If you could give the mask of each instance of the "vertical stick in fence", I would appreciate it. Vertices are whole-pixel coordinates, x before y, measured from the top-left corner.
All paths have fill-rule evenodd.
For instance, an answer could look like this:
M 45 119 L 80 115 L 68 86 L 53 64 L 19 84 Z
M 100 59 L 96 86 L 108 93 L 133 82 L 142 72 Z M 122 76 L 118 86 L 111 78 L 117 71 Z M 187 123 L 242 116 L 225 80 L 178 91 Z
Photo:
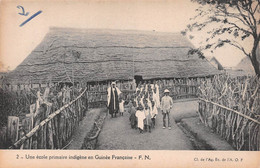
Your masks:
M 18 139 L 19 122 L 19 118 L 15 116 L 8 116 L 7 134 L 7 138 L 12 144 L 15 143 Z
M 55 133 L 54 140 L 55 138 L 54 142 L 54 145 L 56 149 L 60 149 L 61 147 L 60 142 L 60 138 L 59 140 L 60 136 L 59 124 L 58 120 L 60 116 L 60 114 L 58 115 L 57 116 L 53 118 L 54 123 L 52 124 L 54 125 L 53 129 L 54 127 L 53 132 Z
M 53 134 L 53 127 L 52 129 L 53 123 L 52 125 L 53 120 L 50 120 L 47 124 L 47 129 L 46 132 L 47 130 L 46 138 L 47 136 L 46 140 L 47 142 L 46 146 L 46 149 L 54 149 Z M 46 115 L 49 116 L 51 114 L 52 106 L 53 105 L 49 105 L 48 107 L 47 105 L 47 111 Z
M 25 131 L 25 133 L 26 133 L 30 132 L 33 127 L 33 116 L 32 114 L 28 114 L 22 121 L 22 125 Z M 24 145 L 24 149 L 31 149 L 32 142 L 32 138 L 29 138 L 29 139 L 25 141 Z
M 5 126 L 1 128 L 0 131 L 0 136 L 1 134 L 0 139 L 0 149 L 4 149 L 6 145 L 7 139 L 7 127 Z

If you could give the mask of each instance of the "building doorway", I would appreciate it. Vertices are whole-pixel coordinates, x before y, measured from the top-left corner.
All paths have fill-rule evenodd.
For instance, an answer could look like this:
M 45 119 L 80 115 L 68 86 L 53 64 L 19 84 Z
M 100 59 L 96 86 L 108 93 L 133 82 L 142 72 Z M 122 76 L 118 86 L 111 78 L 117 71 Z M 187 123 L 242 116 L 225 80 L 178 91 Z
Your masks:
M 136 84 L 137 87 L 140 83 L 143 83 L 143 79 L 141 75 L 135 75 L 134 77 Z

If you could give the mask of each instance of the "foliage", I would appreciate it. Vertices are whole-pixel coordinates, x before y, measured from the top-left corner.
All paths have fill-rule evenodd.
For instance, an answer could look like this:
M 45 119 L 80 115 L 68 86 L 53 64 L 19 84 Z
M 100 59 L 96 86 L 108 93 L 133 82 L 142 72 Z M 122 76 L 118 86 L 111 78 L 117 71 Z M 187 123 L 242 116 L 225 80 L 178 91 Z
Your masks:
M 190 33 L 193 31 L 205 31 L 208 37 L 205 40 L 206 45 L 202 45 L 197 49 L 193 49 L 193 51 L 200 52 L 204 50 L 211 50 L 212 53 L 216 48 L 220 48 L 227 44 L 228 44 L 238 49 L 242 52 L 248 57 L 249 57 L 257 75 L 260 75 L 259 64 L 259 60 L 257 58 L 257 50 L 260 38 L 260 33 L 258 28 L 260 24 L 260 0 L 190 0 L 198 3 L 201 5 L 197 10 L 197 15 L 191 19 L 193 22 L 187 26 L 187 28 L 181 33 L 186 36 L 188 32 Z M 249 48 L 242 43 L 247 39 L 253 41 L 253 45 Z

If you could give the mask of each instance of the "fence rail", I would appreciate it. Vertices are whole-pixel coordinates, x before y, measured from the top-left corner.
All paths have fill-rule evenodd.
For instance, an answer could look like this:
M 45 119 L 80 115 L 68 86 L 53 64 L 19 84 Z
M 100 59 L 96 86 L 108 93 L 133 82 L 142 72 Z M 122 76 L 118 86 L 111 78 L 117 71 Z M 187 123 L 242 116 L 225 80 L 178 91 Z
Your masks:
M 205 102 L 210 103 L 221 108 L 225 109 L 229 111 L 237 114 L 241 116 L 254 122 L 260 125 L 260 122 L 246 115 L 245 115 L 242 113 L 232 109 L 219 104 L 205 99 L 199 98 L 199 100 L 201 100 Z
M 4 103 L 5 105 L 2 113 L 4 114 L 5 118 L 0 121 L 5 124 L 8 120 L 8 126 L 4 127 L 0 129 L 0 148 L 6 148 L 13 145 L 11 148 L 33 149 L 60 149 L 67 144 L 73 131 L 84 114 L 85 108 L 94 108 L 106 106 L 107 100 L 107 89 L 110 85 L 110 81 L 105 82 L 99 82 L 83 84 L 73 87 L 69 94 L 66 90 L 70 88 L 65 88 L 65 85 L 55 83 L 43 84 L 21 85 L 11 85 L 4 90 L 2 94 L 9 94 L 9 96 L 3 96 Z M 174 100 L 175 99 L 192 98 L 197 97 L 198 85 L 203 81 L 211 79 L 201 78 L 187 79 L 164 79 L 148 81 L 143 81 L 144 83 L 158 83 L 160 96 L 162 98 L 164 89 L 169 89 Z M 136 88 L 135 80 L 131 80 L 127 81 L 117 81 L 117 85 L 122 92 L 126 103 L 135 94 Z M 40 110 L 43 110 L 39 116 L 35 116 L 36 110 L 35 111 L 36 103 L 39 99 L 38 92 L 40 96 L 44 95 L 47 88 L 50 88 L 48 100 L 51 104 L 44 104 L 47 105 Z M 69 97 L 69 100 L 73 99 L 76 95 L 79 95 L 79 89 L 85 86 L 84 95 L 68 106 L 63 106 L 67 101 L 64 102 L 64 98 Z M 31 109 L 32 105 L 35 105 L 34 109 Z
M 199 102 L 198 111 L 200 119 L 203 123 L 230 143 L 235 149 L 240 150 L 260 151 L 260 147 L 260 88 L 260 82 L 259 78 L 255 77 L 247 77 L 242 79 L 234 78 L 224 75 L 219 76 L 215 76 L 212 82 L 203 82 L 199 88 Z
M 199 101 L 199 108 L 198 110 L 201 121 L 206 125 L 210 127 L 213 131 L 217 133 L 227 140 L 235 149 L 240 150 L 253 150 L 260 151 L 260 122 L 254 119 L 239 112 L 229 108 L 210 101 L 205 100 L 200 98 Z M 212 111 L 212 115 L 208 117 L 208 111 Z
M 87 87 L 78 97 L 54 112 L 49 115 L 31 130 L 31 131 L 27 133 L 11 146 L 9 149 L 15 149 L 20 148 L 31 149 L 60 149 L 65 146 L 68 140 L 70 139 L 74 129 L 76 129 L 80 121 L 85 114 L 86 106 L 86 101 L 84 96 L 86 96 Z M 52 104 L 47 104 L 49 108 L 49 114 L 51 109 Z M 27 143 L 27 146 L 23 144 Z M 33 143 L 29 145 L 28 143 Z

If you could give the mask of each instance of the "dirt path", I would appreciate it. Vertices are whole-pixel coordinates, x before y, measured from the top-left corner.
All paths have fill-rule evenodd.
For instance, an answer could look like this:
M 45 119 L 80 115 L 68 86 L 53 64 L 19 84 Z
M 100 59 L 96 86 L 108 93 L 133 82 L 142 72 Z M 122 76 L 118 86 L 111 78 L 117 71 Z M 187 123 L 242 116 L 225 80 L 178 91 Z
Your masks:
M 194 115 L 196 106 L 196 102 L 185 102 L 181 103 L 176 103 L 173 110 L 171 114 L 172 129 L 170 130 L 162 128 L 162 115 L 160 111 L 156 120 L 156 125 L 154 129 L 153 128 L 151 133 L 147 132 L 140 134 L 138 130 L 132 129 L 131 128 L 129 120 L 129 115 L 127 112 L 122 116 L 116 118 L 112 118 L 109 116 L 107 116 L 105 123 L 101 132 L 98 139 L 98 146 L 97 150 L 193 150 L 192 146 L 189 140 L 185 135 L 180 129 L 174 121 L 173 117 L 177 117 L 182 115 L 182 111 L 187 111 Z

